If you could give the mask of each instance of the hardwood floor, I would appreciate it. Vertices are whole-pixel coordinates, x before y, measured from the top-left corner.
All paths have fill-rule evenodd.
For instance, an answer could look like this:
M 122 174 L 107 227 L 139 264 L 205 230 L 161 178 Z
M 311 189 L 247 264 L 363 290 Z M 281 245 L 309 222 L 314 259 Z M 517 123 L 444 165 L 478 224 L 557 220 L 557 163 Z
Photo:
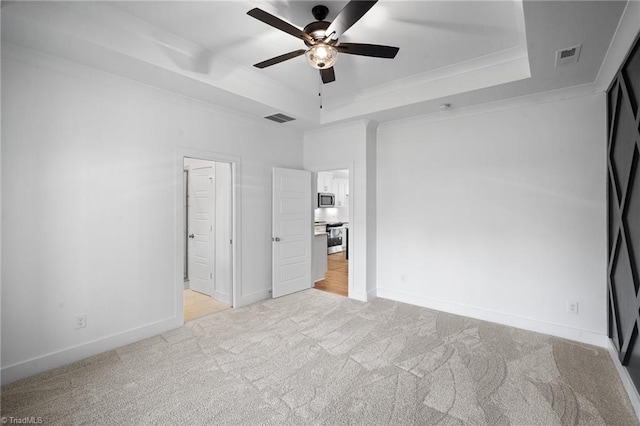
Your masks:
M 212 297 L 206 295 L 189 289 L 184 289 L 184 321 L 185 323 L 192 320 L 212 313 L 221 311 L 230 308 L 230 306 L 218 301 Z
M 328 269 L 324 280 L 316 282 L 314 288 L 325 291 L 343 296 L 348 296 L 348 261 L 346 258 L 346 251 L 341 252 L 328 255 Z

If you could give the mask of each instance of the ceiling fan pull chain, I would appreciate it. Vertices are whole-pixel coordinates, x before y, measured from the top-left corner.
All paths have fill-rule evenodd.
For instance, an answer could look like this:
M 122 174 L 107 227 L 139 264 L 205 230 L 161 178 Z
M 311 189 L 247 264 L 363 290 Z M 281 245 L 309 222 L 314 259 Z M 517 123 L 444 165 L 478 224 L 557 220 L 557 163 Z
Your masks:
M 321 75 L 318 76 L 320 76 L 318 82 L 319 80 L 319 86 L 318 90 L 319 90 L 318 94 L 320 102 L 320 109 L 324 108 L 323 107 L 322 91 L 323 83 Z

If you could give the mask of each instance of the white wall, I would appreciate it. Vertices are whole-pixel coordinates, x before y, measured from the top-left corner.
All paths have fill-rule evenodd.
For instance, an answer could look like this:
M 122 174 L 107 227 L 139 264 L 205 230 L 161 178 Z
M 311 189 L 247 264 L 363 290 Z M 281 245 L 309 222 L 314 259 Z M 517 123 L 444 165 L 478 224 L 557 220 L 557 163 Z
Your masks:
M 271 286 L 271 167 L 302 167 L 302 133 L 279 125 L 253 119 L 100 72 L 3 45 L 2 72 L 2 265 L 2 378 L 4 383 L 181 325 L 179 293 L 182 273 L 174 259 L 182 242 L 178 230 L 182 201 L 176 195 L 182 182 L 181 161 L 176 161 L 178 152 L 185 149 L 218 153 L 239 159 L 239 204 L 241 215 L 239 306 L 268 297 Z M 87 313 L 87 328 L 74 330 L 74 318 L 77 313 Z
M 431 122 L 423 117 L 379 125 L 378 136 L 378 295 L 384 297 L 602 345 L 606 345 L 606 160 L 605 97 L 601 94 Z M 579 315 L 567 313 L 567 301 L 579 301 Z
M 369 166 L 375 168 L 375 164 L 367 164 L 367 129 L 371 124 L 367 121 L 360 120 L 353 122 L 332 126 L 305 132 L 304 137 L 304 168 L 313 171 L 318 171 L 342 169 L 349 169 L 350 200 L 349 249 L 350 268 L 349 297 L 365 301 L 373 295 L 368 293 L 368 288 L 367 252 L 376 249 L 367 242 L 367 222 L 370 216 L 375 215 L 375 210 L 367 210 L 367 171 Z

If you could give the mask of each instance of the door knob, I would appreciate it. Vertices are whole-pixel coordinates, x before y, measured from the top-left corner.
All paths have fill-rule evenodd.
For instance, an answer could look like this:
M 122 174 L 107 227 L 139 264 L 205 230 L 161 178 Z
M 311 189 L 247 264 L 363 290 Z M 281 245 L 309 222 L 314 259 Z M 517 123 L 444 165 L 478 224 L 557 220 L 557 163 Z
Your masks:
M 194 234 L 189 234 L 188 237 L 192 239 L 196 237 L 195 236 Z
M 272 239 L 276 242 L 278 242 L 282 240 L 278 237 L 276 237 Z

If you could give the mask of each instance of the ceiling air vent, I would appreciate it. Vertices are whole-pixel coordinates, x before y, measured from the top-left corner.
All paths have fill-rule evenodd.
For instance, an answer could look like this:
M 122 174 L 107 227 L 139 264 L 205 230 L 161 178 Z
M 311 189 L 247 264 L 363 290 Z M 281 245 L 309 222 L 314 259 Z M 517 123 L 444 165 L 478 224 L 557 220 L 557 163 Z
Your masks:
M 556 51 L 556 67 L 578 62 L 582 45 L 579 45 L 567 48 Z
M 279 113 L 264 117 L 265 118 L 272 121 L 279 123 L 284 123 L 295 120 L 295 118 L 290 117 L 280 113 Z

